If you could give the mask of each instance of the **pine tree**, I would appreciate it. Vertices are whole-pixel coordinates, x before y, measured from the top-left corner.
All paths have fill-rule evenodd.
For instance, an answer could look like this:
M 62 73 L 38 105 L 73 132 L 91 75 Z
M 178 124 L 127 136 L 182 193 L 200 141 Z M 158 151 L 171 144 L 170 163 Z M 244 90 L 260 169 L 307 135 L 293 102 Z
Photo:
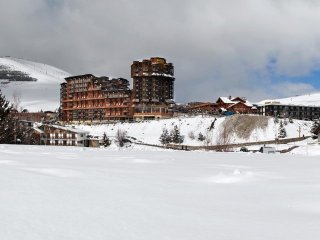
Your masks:
M 168 130 L 165 128 L 164 127 L 162 134 L 160 135 L 159 142 L 160 140 L 161 144 L 166 145 L 170 143 L 171 141 L 171 140 Z
M 103 138 L 103 146 L 106 147 L 110 146 L 111 144 L 111 142 L 109 138 L 105 132 L 104 131 Z
M 317 132 L 320 126 L 320 122 L 316 120 L 313 122 L 313 124 L 310 131 L 313 136 L 311 137 L 314 138 L 315 138 L 318 133 Z
M 0 89 L 0 143 L 12 143 L 14 139 L 15 131 L 15 124 L 16 124 L 13 120 L 12 116 L 10 113 L 12 110 L 12 104 L 11 106 L 9 102 L 2 94 Z
M 280 121 L 279 132 L 278 134 L 278 138 L 285 138 L 287 135 L 287 133 L 282 121 Z
M 180 131 L 177 125 L 175 125 L 173 131 L 172 129 L 170 133 L 171 141 L 174 143 L 179 144 L 183 142 L 184 141 L 184 137 L 180 134 Z

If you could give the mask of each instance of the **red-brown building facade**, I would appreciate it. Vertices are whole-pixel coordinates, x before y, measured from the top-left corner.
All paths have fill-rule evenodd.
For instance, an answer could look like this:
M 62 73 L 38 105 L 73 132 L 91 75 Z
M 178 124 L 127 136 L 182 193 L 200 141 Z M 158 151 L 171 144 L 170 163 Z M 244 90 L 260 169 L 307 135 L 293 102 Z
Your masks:
M 65 78 L 65 82 L 61 84 L 60 95 L 60 120 L 67 122 L 87 122 L 108 121 L 112 120 L 119 121 L 162 118 L 173 117 L 173 112 L 171 109 L 174 91 L 174 69 L 172 63 L 167 63 L 164 58 L 155 57 L 148 60 L 138 61 L 134 61 L 131 67 L 131 75 L 133 79 L 133 90 L 130 89 L 128 80 L 122 78 L 110 79 L 107 77 L 96 77 L 90 74 L 69 77 Z
M 66 78 L 66 82 L 61 84 L 60 97 L 60 112 L 62 121 L 71 122 L 91 122 L 115 120 L 128 120 L 132 119 L 131 92 L 129 88 L 129 81 L 123 78 L 111 79 L 107 77 L 96 77 L 91 74 L 85 74 L 87 75 L 74 76 Z

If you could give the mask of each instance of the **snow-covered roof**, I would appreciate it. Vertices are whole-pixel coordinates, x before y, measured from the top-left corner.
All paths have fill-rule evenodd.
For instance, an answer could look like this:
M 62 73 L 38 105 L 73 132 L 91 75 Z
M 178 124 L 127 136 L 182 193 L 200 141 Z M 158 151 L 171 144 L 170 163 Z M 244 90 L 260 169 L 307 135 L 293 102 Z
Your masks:
M 33 127 L 32 129 L 39 133 L 44 133 L 44 131 L 36 127 Z
M 48 125 L 46 126 L 52 127 L 54 128 L 63 130 L 72 132 L 77 133 L 81 133 L 88 134 L 89 132 L 90 131 L 86 131 L 81 129 L 77 129 L 73 127 L 69 127 L 56 125 Z
M 231 108 L 236 105 L 240 103 L 250 108 L 254 107 L 253 106 L 250 102 L 246 101 L 247 102 L 236 101 L 238 102 L 235 102 L 231 105 L 227 107 L 230 108 Z
M 231 100 L 227 97 L 220 97 L 220 98 L 223 102 L 228 104 L 232 104 L 237 103 Z

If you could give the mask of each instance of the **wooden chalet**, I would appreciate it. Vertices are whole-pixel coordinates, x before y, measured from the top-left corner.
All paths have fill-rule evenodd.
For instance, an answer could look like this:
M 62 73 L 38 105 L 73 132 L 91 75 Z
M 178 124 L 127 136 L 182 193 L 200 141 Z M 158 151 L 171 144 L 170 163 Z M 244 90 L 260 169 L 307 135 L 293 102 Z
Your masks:
M 217 109 L 218 108 L 220 112 L 227 112 L 243 114 L 257 114 L 257 108 L 254 106 L 248 101 L 243 97 L 236 97 L 232 98 L 231 96 L 229 97 L 219 97 L 217 101 L 216 100 L 217 105 Z
M 40 145 L 45 145 L 66 146 L 88 146 L 87 136 L 89 132 L 83 130 L 77 129 L 70 127 L 64 127 L 56 125 L 42 125 L 34 128 L 34 131 L 38 133 L 40 136 Z

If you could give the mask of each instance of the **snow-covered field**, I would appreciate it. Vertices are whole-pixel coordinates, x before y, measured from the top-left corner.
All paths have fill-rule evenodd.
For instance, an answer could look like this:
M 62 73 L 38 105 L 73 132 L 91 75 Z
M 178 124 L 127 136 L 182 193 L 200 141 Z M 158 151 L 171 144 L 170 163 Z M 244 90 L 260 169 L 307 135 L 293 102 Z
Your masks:
M 203 145 L 205 142 L 198 141 L 197 138 L 200 132 L 207 137 L 211 139 L 211 144 L 216 144 L 219 133 L 222 127 L 221 125 L 226 118 L 226 117 L 217 118 L 213 129 L 209 133 L 208 130 L 215 118 L 214 117 L 200 116 L 194 117 L 184 117 L 160 120 L 147 121 L 135 123 L 120 123 L 97 125 L 87 126 L 89 125 L 78 125 L 77 128 L 83 129 L 89 131 L 91 135 L 102 136 L 105 131 L 108 136 L 115 136 L 118 129 L 125 131 L 127 131 L 128 136 L 133 137 L 143 142 L 151 144 L 160 144 L 159 139 L 162 132 L 163 128 L 167 128 L 169 132 L 176 125 L 180 130 L 181 134 L 185 136 L 183 144 L 196 146 Z M 254 130 L 248 139 L 243 139 L 235 135 L 231 139 L 231 143 L 238 143 L 273 140 L 278 136 L 279 127 L 279 123 L 274 124 L 274 118 L 269 118 L 267 128 L 264 129 L 258 128 Z M 310 128 L 313 122 L 309 121 L 293 120 L 293 123 L 288 123 L 285 127 L 288 138 L 292 138 L 299 137 L 299 128 L 300 130 L 300 136 L 306 136 L 310 135 Z M 195 139 L 191 139 L 189 136 L 191 131 L 195 134 Z
M 0 145 L 0 239 L 9 240 L 67 240 L 144 239 L 223 240 L 227 239 L 266 240 L 314 240 L 320 238 L 320 177 L 319 173 L 320 163 L 319 157 L 308 156 L 302 152 L 298 154 L 271 155 L 243 153 L 188 152 L 174 151 L 145 151 L 90 149 L 67 147 Z
M 30 111 L 51 110 L 52 111 L 56 110 L 59 106 L 60 100 L 60 83 L 64 82 L 64 78 L 70 76 L 70 74 L 62 70 L 52 66 L 45 64 L 16 58 L 8 57 L 0 57 L 0 65 L 4 66 L 10 70 L 16 71 L 20 71 L 25 73 L 31 77 L 38 80 L 35 82 L 11 82 L 7 84 L 1 84 L 0 88 L 8 100 L 9 99 L 12 103 L 14 94 L 19 97 L 21 101 L 20 107 L 23 109 L 27 109 Z

